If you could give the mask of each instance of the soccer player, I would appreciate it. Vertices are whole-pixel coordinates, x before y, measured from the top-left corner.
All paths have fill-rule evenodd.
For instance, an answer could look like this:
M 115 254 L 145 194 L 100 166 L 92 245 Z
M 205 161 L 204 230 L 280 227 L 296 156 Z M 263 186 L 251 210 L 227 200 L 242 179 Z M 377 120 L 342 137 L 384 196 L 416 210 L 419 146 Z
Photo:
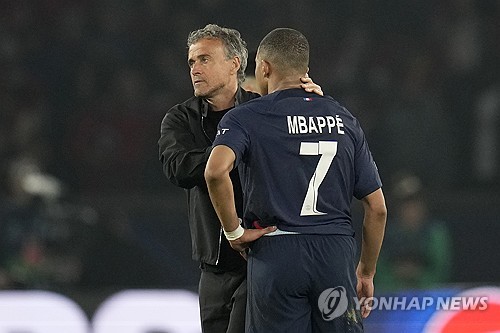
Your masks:
M 176 105 L 167 112 L 161 124 L 161 136 L 159 140 L 159 155 L 165 175 L 173 184 L 186 189 L 188 197 L 188 216 L 192 242 L 192 258 L 200 263 L 201 273 L 199 285 L 200 314 L 203 333 L 244 332 L 246 300 L 246 262 L 240 254 L 232 249 L 227 240 L 223 237 L 220 223 L 210 201 L 204 177 L 204 171 L 216 133 L 218 123 L 222 116 L 236 105 L 260 96 L 246 91 L 240 87 L 244 80 L 248 54 L 246 44 L 237 30 L 210 24 L 203 28 L 191 32 L 188 37 L 188 63 L 195 95 L 182 103 Z M 236 170 L 231 175 L 233 182 L 237 210 L 242 214 L 242 201 L 238 175 Z M 321 88 L 304 75 L 304 90 L 322 94 Z
M 308 72 L 309 48 L 307 39 L 297 30 L 280 28 L 272 31 L 262 40 L 257 51 L 255 75 L 260 92 L 265 96 L 236 107 L 222 118 L 205 173 L 210 197 L 231 246 L 238 251 L 250 250 L 248 254 L 248 294 L 246 324 L 246 332 L 362 332 L 362 319 L 370 313 L 368 307 L 356 308 L 353 297 L 372 297 L 374 292 L 373 279 L 384 233 L 387 213 L 379 175 L 361 127 L 356 118 L 331 97 L 322 97 L 301 90 L 299 78 Z M 363 234 L 361 254 L 356 270 L 356 248 L 350 210 L 352 197 L 362 200 L 364 209 Z M 244 198 L 244 211 L 242 216 L 237 213 L 229 174 L 236 166 L 239 170 Z M 339 287 L 345 310 L 335 318 L 331 314 L 335 312 L 333 300 L 326 302 L 326 309 L 320 305 L 320 296 L 325 290 Z M 241 227 L 239 216 L 244 220 Z

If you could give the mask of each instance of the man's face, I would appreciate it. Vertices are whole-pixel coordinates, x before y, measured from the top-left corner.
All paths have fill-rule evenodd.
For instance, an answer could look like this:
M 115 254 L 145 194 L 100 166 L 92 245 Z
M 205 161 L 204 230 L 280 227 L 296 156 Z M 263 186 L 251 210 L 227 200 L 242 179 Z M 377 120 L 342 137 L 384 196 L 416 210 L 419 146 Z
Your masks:
M 237 69 L 233 59 L 227 59 L 222 41 L 215 39 L 201 39 L 189 47 L 188 56 L 188 63 L 195 96 L 209 98 L 216 96 L 220 92 L 234 80 L 237 80 Z

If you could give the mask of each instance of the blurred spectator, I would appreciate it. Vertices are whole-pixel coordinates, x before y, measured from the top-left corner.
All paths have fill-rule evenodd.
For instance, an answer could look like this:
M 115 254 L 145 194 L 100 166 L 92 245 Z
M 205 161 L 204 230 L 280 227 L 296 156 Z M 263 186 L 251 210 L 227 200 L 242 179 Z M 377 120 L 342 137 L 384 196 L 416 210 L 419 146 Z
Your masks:
M 425 192 L 420 179 L 412 175 L 403 175 L 395 184 L 393 190 L 393 197 L 392 210 L 396 212 L 392 219 L 389 215 L 384 243 L 377 271 L 378 278 L 377 285 L 382 290 L 392 290 L 422 288 L 431 288 L 449 282 L 453 257 L 450 234 L 445 223 L 435 218 L 430 214 L 426 201 Z
M 64 204 L 61 200 L 64 188 L 59 180 L 42 172 L 35 160 L 28 158 L 19 158 L 11 162 L 6 172 L 6 189 L 3 194 L 0 210 L 0 288 L 51 288 L 72 285 L 78 282 L 81 270 L 80 256 L 83 243 L 77 234 L 79 229 L 77 223 L 92 222 L 93 214 L 87 215 L 84 210 L 76 209 L 72 206 Z
M 394 99 L 386 104 L 387 112 L 380 116 L 381 121 L 378 126 L 379 133 L 376 137 L 380 139 L 377 143 L 385 147 L 391 147 L 389 154 L 385 154 L 380 158 L 384 165 L 380 167 L 388 174 L 393 174 L 402 169 L 412 169 L 417 176 L 427 183 L 443 185 L 450 184 L 451 169 L 457 165 L 453 161 L 453 147 L 450 140 L 450 115 L 444 112 L 442 105 L 442 97 L 436 89 L 439 83 L 434 75 L 437 65 L 431 54 L 427 51 L 421 52 L 416 45 L 414 49 L 408 50 L 404 61 L 401 62 L 400 76 L 397 81 L 398 85 L 393 88 Z
M 484 184 L 496 185 L 500 182 L 500 85 L 489 87 L 479 96 L 475 110 L 475 125 L 473 157 L 474 165 L 474 172 L 477 180 Z
M 86 108 L 80 110 L 71 120 L 71 129 L 68 133 L 68 146 L 71 166 L 77 178 L 76 184 L 79 189 L 93 192 L 104 191 L 118 191 L 124 189 L 140 188 L 141 171 L 145 162 L 144 151 L 147 151 L 146 139 L 149 135 L 147 100 L 146 96 L 147 88 L 144 75 L 141 71 L 126 68 L 113 76 L 111 89 L 93 104 L 86 105 Z

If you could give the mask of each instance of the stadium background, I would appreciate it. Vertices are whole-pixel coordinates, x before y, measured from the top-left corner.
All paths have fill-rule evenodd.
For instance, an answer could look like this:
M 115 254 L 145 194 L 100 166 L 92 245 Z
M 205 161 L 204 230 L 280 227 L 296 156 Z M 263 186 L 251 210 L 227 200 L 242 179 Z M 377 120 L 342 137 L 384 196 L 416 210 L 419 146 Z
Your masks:
M 209 0 L 205 1 L 121 0 L 85 1 L 39 0 L 1 1 L 0 6 L 0 204 L 0 288 L 5 289 L 45 289 L 71 296 L 90 314 L 110 293 L 129 288 L 179 288 L 196 291 L 199 270 L 190 258 L 190 240 L 187 225 L 184 192 L 167 183 L 156 155 L 160 122 L 167 108 L 192 96 L 186 57 L 186 37 L 189 32 L 211 22 L 238 29 L 247 43 L 251 56 L 263 36 L 274 27 L 289 26 L 304 32 L 311 44 L 310 76 L 358 117 L 364 127 L 388 193 L 394 176 L 404 171 L 417 175 L 423 181 L 432 213 L 449 226 L 454 250 L 450 285 L 498 284 L 500 277 L 500 246 L 498 241 L 500 208 L 500 2 L 495 0 L 383 1 L 302 1 L 286 2 Z M 354 208 L 359 227 L 359 206 Z

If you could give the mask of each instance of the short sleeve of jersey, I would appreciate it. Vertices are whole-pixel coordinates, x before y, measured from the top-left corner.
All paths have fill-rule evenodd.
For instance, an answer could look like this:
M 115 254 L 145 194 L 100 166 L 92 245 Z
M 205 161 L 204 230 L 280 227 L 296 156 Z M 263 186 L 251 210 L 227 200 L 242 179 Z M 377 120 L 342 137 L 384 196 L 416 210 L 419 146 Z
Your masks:
M 367 195 L 382 187 L 382 183 L 378 171 L 376 164 L 370 151 L 364 134 L 360 126 L 358 126 L 358 138 L 359 140 L 357 144 L 354 163 L 355 167 L 355 178 L 354 195 L 357 199 L 361 199 Z
M 217 134 L 213 144 L 214 147 L 218 145 L 223 145 L 227 146 L 233 150 L 236 156 L 234 168 L 241 162 L 243 156 L 247 149 L 249 142 L 249 138 L 246 131 L 242 125 L 241 121 L 236 117 L 237 111 L 235 108 L 226 114 L 219 123 L 218 128 Z

